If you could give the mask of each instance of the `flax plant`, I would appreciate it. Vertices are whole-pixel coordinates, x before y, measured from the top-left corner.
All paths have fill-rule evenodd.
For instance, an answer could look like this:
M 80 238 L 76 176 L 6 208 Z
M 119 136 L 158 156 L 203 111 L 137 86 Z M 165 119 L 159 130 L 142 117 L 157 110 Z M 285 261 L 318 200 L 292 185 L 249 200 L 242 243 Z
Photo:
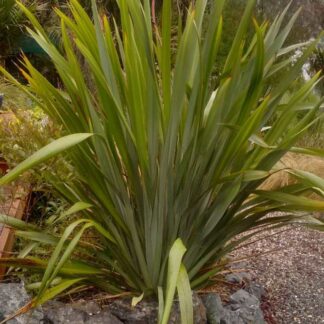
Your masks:
M 69 0 L 70 14 L 55 10 L 61 21 L 63 52 L 55 47 L 35 17 L 20 3 L 33 28 L 27 30 L 50 57 L 61 80 L 62 89 L 57 89 L 44 78 L 24 56 L 21 72 L 28 82 L 28 86 L 21 85 L 2 68 L 2 73 L 21 88 L 57 123 L 63 126 L 65 136 L 54 141 L 34 154 L 2 178 L 0 184 L 9 183 L 21 174 L 58 154 L 62 154 L 75 168 L 75 181 L 63 184 L 50 174 L 43 175 L 72 206 L 70 210 L 50 221 L 46 230 L 0 215 L 1 221 L 17 229 L 16 234 L 32 240 L 29 253 L 36 244 L 49 246 L 53 251 L 50 259 L 38 259 L 24 254 L 24 258 L 3 259 L 2 263 L 29 267 L 43 273 L 37 296 L 30 305 L 35 306 L 66 290 L 82 286 L 96 286 L 112 294 L 129 292 L 136 296 L 158 295 L 160 306 L 160 323 L 166 323 L 176 288 L 180 299 L 184 324 L 192 322 L 190 289 L 198 289 L 212 284 L 211 278 L 220 270 L 219 263 L 224 256 L 254 234 L 264 230 L 297 222 L 323 230 L 323 224 L 309 216 L 310 211 L 324 211 L 324 202 L 302 196 L 310 191 L 324 196 L 324 180 L 307 172 L 288 169 L 300 182 L 275 191 L 257 189 L 271 175 L 273 166 L 289 151 L 324 156 L 321 150 L 294 147 L 295 142 L 324 114 L 319 113 L 320 101 L 310 107 L 303 104 L 320 79 L 318 74 L 293 93 L 288 102 L 282 103 L 283 97 L 299 74 L 302 66 L 316 46 L 317 40 L 310 43 L 285 46 L 285 41 L 297 17 L 298 12 L 284 25 L 285 15 L 289 7 L 270 24 L 266 22 L 260 24 L 251 18 L 255 0 L 248 1 L 238 29 L 215 89 L 211 89 L 210 81 L 222 38 L 222 11 L 225 0 L 214 0 L 209 13 L 205 13 L 207 0 L 199 0 L 188 8 L 186 22 L 178 33 L 176 53 L 171 50 L 171 0 L 163 0 L 161 26 L 152 25 L 150 1 L 118 0 L 120 25 L 116 24 L 113 17 L 99 16 L 94 0 L 92 4 L 93 16 L 89 17 L 77 0 Z M 69 224 L 60 237 L 51 233 L 51 224 L 64 221 Z M 302 55 L 294 64 L 288 55 L 301 46 L 307 46 Z M 90 229 L 96 232 L 99 241 L 94 244 L 85 240 L 84 235 Z M 305 109 L 304 117 L 295 123 L 290 123 L 298 111 Z M 78 60 L 81 54 L 88 67 L 86 76 Z M 278 83 L 270 85 L 270 81 L 279 72 L 282 76 Z M 247 36 L 251 24 L 255 31 L 253 38 Z M 85 81 L 90 77 L 92 87 Z

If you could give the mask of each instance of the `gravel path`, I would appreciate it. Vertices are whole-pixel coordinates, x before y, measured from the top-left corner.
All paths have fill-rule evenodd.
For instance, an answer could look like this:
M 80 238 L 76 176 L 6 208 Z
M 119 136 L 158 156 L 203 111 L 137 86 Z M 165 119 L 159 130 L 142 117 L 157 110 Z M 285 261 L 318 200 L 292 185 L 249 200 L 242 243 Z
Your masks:
M 312 324 L 319 324 L 324 323 L 324 233 L 296 226 L 290 226 L 278 230 L 274 230 L 258 236 L 259 238 L 266 237 L 261 240 L 241 248 L 234 253 L 234 258 L 238 258 L 250 255 L 259 255 L 248 260 L 248 266 L 253 277 L 267 289 L 270 303 L 276 323 L 281 324 L 293 323 Z M 269 237 L 268 235 L 278 233 Z M 273 251 L 268 254 L 267 251 Z

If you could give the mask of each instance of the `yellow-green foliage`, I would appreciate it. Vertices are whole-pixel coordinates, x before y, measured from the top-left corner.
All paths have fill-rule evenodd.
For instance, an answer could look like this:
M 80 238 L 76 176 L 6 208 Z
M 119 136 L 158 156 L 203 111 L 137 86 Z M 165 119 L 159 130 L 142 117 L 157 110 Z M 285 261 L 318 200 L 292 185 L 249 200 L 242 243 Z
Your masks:
M 9 166 L 9 168 L 13 168 L 29 156 L 61 135 L 61 128 L 54 124 L 42 110 L 38 106 L 31 109 L 18 108 L 14 109 L 8 109 L 0 115 L 0 148 L 1 156 L 5 159 Z M 24 175 L 24 181 L 28 181 L 34 184 L 40 185 L 44 184 L 44 179 L 41 177 L 47 172 L 58 178 L 68 180 L 72 175 L 72 168 L 63 158 L 58 157 L 39 167 L 36 171 L 32 170 L 27 174 Z M 17 90 L 16 94 L 20 94 Z

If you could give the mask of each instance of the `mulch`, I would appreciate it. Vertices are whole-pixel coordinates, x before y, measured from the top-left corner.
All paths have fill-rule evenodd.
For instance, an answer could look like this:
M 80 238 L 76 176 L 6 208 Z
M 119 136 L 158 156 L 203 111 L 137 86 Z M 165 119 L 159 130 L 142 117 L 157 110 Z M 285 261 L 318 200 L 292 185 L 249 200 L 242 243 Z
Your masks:
M 267 290 L 267 297 L 264 301 L 262 306 L 266 320 L 272 324 L 276 323 L 281 324 L 292 323 L 315 324 L 324 323 L 324 233 L 299 226 L 291 225 L 283 229 L 278 229 L 258 235 L 258 241 L 243 247 L 235 251 L 232 256 L 234 259 L 250 255 L 255 256 L 247 260 L 253 278 Z M 255 236 L 252 240 L 256 240 Z

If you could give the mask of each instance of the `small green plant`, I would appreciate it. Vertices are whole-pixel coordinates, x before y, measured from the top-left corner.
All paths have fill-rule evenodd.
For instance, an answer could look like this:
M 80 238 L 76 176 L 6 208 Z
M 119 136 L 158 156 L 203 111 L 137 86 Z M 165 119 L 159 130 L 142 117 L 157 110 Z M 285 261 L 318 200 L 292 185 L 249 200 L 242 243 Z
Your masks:
M 291 122 L 320 78 L 318 74 L 295 91 L 284 105 L 282 99 L 316 45 L 317 41 L 311 43 L 294 65 L 290 66 L 290 60 L 277 61 L 285 54 L 296 49 L 299 45 L 284 48 L 284 44 L 298 13 L 282 28 L 286 11 L 277 17 L 272 25 L 253 23 L 255 34 L 247 41 L 254 1 L 248 1 L 215 89 L 210 89 L 209 84 L 222 36 L 222 11 L 224 0 L 213 1 L 209 16 L 205 16 L 206 0 L 198 0 L 189 9 L 183 29 L 178 32 L 177 49 L 173 60 L 171 46 L 171 0 L 163 1 L 161 27 L 152 26 L 150 2 L 118 0 L 121 28 L 112 20 L 98 14 L 96 3 L 92 1 L 93 21 L 77 1 L 70 0 L 71 15 L 56 11 L 61 20 L 63 53 L 55 47 L 35 17 L 21 4 L 34 29 L 28 31 L 50 57 L 60 77 L 63 89 L 54 88 L 25 57 L 22 72 L 30 86 L 20 85 L 9 73 L 1 69 L 5 76 L 26 92 L 58 125 L 62 125 L 64 136 L 39 150 L 0 179 L 0 184 L 8 183 L 24 172 L 60 154 L 73 165 L 75 177 L 71 183 L 62 182 L 47 173 L 43 175 L 73 207 L 53 220 L 47 230 L 0 215 L 0 221 L 16 228 L 18 234 L 54 249 L 50 259 L 30 257 L 0 260 L 5 264 L 24 266 L 43 272 L 37 295 L 28 306 L 34 307 L 66 290 L 92 285 L 114 294 L 129 292 L 135 296 L 134 303 L 149 295 L 158 296 L 160 306 L 160 323 L 167 323 L 175 290 L 178 294 L 183 323 L 192 323 L 191 290 L 214 284 L 211 279 L 221 268 L 220 259 L 254 233 L 296 222 L 323 230 L 323 224 L 306 213 L 324 209 L 324 203 L 302 196 L 305 192 L 314 191 L 323 196 L 324 182 L 320 177 L 297 170 L 287 170 L 300 181 L 296 184 L 273 191 L 257 189 L 272 174 L 271 168 L 289 151 L 323 156 L 323 151 L 293 147 L 296 142 L 323 114 L 318 115 L 321 99 L 316 102 L 298 122 Z M 76 51 L 81 52 L 95 87 L 88 88 Z M 52 225 L 62 221 L 69 223 L 62 236 L 51 233 Z M 98 234 L 99 243 L 91 244 L 82 238 L 90 228 Z M 290 67 L 276 85 L 269 87 L 268 80 L 286 67 Z M 276 211 L 285 212 L 276 217 L 268 213 Z M 206 28 L 201 28 L 206 18 Z M 83 215 L 76 219 L 74 213 Z
M 10 110 L 14 110 L 24 108 L 31 108 L 31 103 L 32 105 L 30 98 L 22 91 L 17 87 L 7 82 L 2 78 L 0 78 L 0 92 L 3 96 L 2 104 L 1 108 L 1 112 L 7 112 Z
M 16 104 L 11 96 L 8 99 L 6 95 L 6 100 L 11 104 L 2 116 L 0 114 L 0 148 L 1 156 L 7 163 L 10 169 L 15 167 L 29 156 L 44 146 L 58 138 L 61 134 L 61 128 L 54 124 L 42 110 L 38 107 L 34 107 L 30 109 L 15 108 L 11 109 L 9 107 L 13 107 L 21 104 L 22 100 L 18 99 Z M 68 182 L 73 176 L 73 169 L 66 160 L 61 157 L 58 157 L 51 160 L 51 162 L 41 166 L 36 170 L 31 170 L 24 175 L 24 182 L 28 182 L 33 185 L 34 190 L 43 190 L 46 186 L 49 191 L 50 185 L 44 181 L 43 173 L 48 173 L 57 178 Z M 17 95 L 16 98 L 18 98 L 22 95 L 16 89 L 13 93 Z

